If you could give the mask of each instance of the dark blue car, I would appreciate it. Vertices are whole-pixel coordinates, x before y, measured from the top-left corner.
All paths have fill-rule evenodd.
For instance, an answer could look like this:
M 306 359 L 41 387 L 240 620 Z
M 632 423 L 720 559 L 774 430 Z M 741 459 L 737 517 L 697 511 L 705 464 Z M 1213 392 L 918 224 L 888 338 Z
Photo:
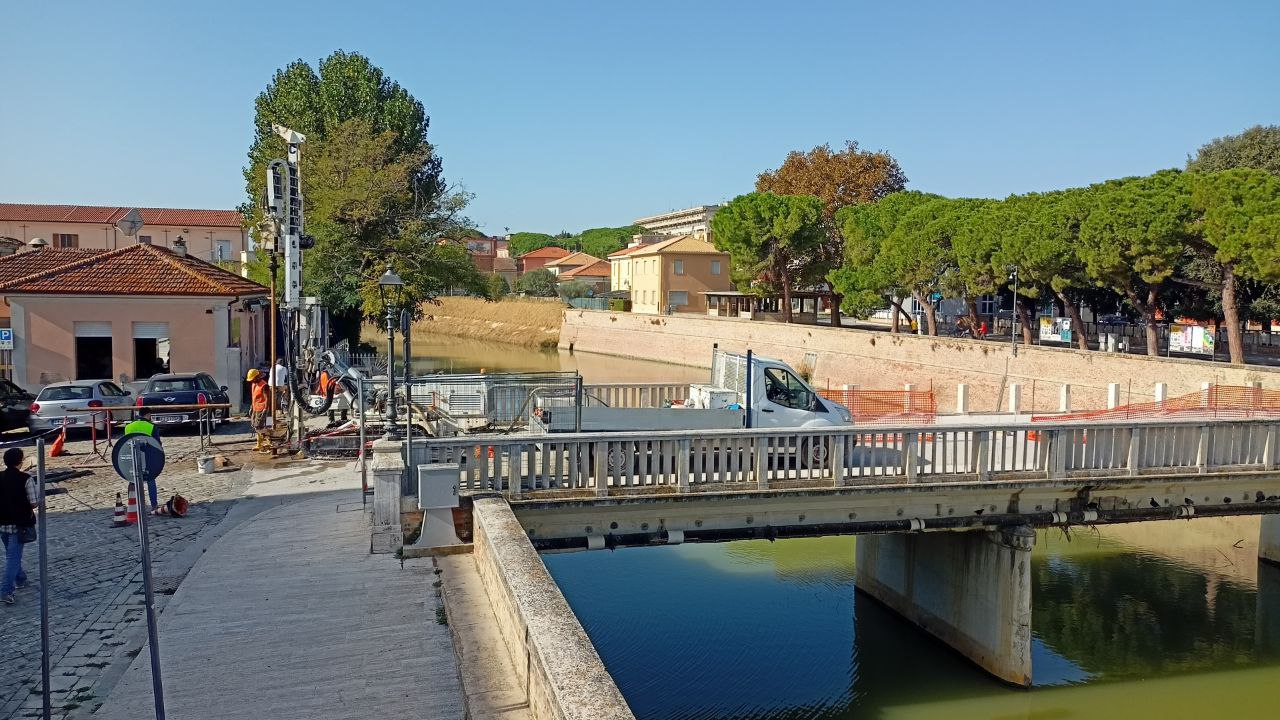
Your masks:
M 230 402 L 226 386 L 221 386 L 206 372 L 155 375 L 148 380 L 147 384 L 137 397 L 138 415 L 159 426 L 196 425 L 201 419 L 200 405 L 226 405 Z M 205 416 L 211 423 L 215 418 L 226 423 L 230 413 L 229 406 L 209 411 Z M 167 411 L 164 406 L 176 406 Z

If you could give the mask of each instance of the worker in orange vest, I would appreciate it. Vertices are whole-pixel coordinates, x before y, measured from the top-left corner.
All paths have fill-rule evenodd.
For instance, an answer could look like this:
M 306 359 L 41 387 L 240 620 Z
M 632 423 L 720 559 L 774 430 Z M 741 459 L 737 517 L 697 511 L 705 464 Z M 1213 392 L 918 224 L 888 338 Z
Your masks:
M 254 451 L 262 452 L 269 449 L 269 443 L 265 433 L 271 406 L 271 392 L 266 378 L 257 368 L 253 368 L 248 371 L 246 379 L 251 385 L 251 411 L 250 416 L 251 424 L 255 432 L 257 443 Z

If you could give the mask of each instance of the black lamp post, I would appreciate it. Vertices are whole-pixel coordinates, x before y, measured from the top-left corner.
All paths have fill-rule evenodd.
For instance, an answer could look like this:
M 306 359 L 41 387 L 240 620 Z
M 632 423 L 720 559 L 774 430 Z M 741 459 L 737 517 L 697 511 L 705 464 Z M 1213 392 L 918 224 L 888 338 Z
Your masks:
M 379 290 L 385 310 L 386 326 L 388 337 L 388 391 L 386 421 L 386 430 L 382 439 L 395 441 L 400 439 L 396 424 L 397 420 L 396 401 L 394 390 L 394 348 L 395 316 L 403 290 L 403 281 L 392 269 L 389 262 L 386 270 L 379 280 Z

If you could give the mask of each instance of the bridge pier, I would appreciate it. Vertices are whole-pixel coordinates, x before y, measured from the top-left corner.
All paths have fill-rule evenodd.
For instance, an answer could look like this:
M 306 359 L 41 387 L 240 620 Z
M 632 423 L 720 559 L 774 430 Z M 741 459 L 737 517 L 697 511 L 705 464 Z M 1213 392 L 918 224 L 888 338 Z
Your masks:
M 1002 680 L 1018 686 L 1031 685 L 1031 593 L 1030 560 L 1036 533 L 1027 525 L 995 531 L 971 531 L 862 535 L 857 538 L 855 583 L 858 588 L 944 642 Z
M 1261 516 L 1259 546 L 1259 558 L 1273 563 L 1280 564 L 1280 515 L 1269 514 Z

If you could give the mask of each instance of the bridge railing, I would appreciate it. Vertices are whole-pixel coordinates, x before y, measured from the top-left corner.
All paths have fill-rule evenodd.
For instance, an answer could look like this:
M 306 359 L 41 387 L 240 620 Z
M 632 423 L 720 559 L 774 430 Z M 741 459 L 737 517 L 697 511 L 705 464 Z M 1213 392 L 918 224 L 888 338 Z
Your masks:
M 967 482 L 978 480 L 1123 476 L 1170 473 L 1204 473 L 1220 470 L 1275 469 L 1280 422 L 1273 419 L 1207 423 L 1182 422 L 1015 425 L 688 431 L 482 436 L 437 439 L 414 445 L 412 463 L 458 463 L 461 490 L 496 490 L 517 497 L 528 491 L 588 491 L 600 496 L 631 492 L 690 492 L 779 487 L 850 486 L 866 484 Z

